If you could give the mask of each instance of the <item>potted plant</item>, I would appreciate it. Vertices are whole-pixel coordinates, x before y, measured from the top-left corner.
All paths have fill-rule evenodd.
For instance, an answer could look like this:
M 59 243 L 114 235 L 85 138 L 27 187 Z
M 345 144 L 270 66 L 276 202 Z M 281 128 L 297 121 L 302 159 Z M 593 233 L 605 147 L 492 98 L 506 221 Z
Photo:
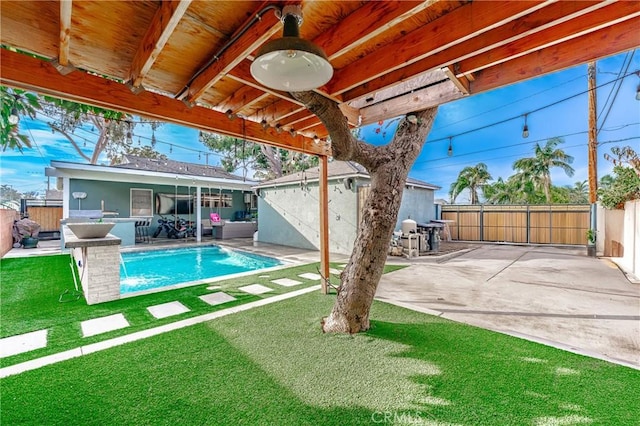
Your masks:
M 596 240 L 596 234 L 594 230 L 589 228 L 586 232 L 587 244 L 587 255 L 591 257 L 595 257 L 596 255 L 596 248 L 595 244 Z
M 28 234 L 22 237 L 22 245 L 24 249 L 37 248 L 37 247 L 39 240 L 38 238 L 34 237 L 30 234 Z

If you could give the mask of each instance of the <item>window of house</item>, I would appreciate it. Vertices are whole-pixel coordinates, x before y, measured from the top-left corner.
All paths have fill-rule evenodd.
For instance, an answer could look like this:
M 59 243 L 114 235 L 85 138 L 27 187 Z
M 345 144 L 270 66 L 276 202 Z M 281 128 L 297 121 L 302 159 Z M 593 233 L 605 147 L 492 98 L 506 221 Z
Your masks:
M 220 207 L 223 208 L 228 208 L 233 206 L 232 194 L 228 193 L 217 193 L 213 194 L 201 194 L 201 207 L 216 208 Z
M 152 202 L 153 198 L 153 191 L 150 189 L 142 189 L 130 188 L 130 217 L 148 217 L 153 216 L 153 206 Z

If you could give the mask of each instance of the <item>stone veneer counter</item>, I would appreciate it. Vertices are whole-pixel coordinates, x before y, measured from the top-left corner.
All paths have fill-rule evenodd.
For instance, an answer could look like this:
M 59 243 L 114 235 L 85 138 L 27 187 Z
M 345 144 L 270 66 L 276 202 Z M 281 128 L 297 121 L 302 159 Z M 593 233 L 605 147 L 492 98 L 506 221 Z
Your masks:
M 65 248 L 71 249 L 71 254 L 77 267 L 85 299 L 89 305 L 120 299 L 120 249 L 121 239 L 109 234 L 103 238 L 80 239 L 75 236 L 67 226 L 63 225 L 64 243 Z

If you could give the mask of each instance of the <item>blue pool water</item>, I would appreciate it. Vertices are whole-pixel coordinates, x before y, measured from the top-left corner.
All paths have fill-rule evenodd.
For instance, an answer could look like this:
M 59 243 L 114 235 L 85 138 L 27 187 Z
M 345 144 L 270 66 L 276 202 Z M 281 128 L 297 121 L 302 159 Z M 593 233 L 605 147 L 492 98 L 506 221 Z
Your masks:
M 120 268 L 121 281 L 120 292 L 124 294 L 165 287 L 198 280 L 249 271 L 255 271 L 280 265 L 280 260 L 254 254 L 226 249 L 214 245 L 196 247 L 138 252 L 122 253 Z

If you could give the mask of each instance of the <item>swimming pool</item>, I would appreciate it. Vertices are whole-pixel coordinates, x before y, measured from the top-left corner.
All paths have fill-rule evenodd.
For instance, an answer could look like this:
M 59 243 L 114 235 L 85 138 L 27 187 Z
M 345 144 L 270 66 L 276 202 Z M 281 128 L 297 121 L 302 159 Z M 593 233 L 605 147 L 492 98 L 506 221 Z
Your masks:
M 283 264 L 277 259 L 224 248 L 214 245 L 187 248 L 155 250 L 149 251 L 121 253 L 120 274 L 121 278 L 120 293 L 125 294 L 155 289 L 160 289 L 174 285 L 249 271 L 256 271 L 276 266 Z

